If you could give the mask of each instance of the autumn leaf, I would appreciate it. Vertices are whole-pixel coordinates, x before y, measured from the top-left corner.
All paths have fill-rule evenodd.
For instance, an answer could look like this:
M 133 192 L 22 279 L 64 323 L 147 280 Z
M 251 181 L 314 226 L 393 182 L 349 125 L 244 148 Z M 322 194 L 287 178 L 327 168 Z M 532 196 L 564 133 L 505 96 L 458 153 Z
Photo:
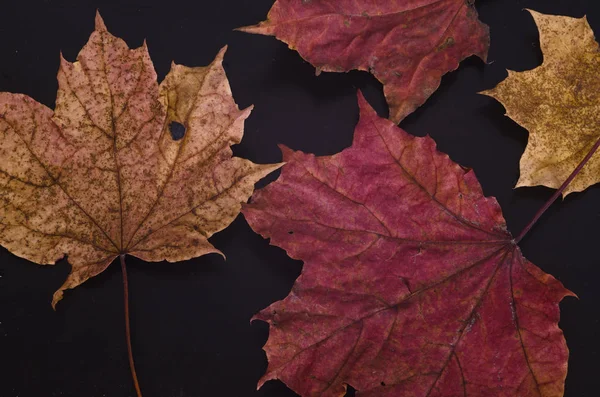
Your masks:
M 243 134 L 243 124 L 252 109 L 239 110 L 233 99 L 222 64 L 225 49 L 221 50 L 212 64 L 206 67 L 190 68 L 175 64 L 163 82 L 159 85 L 146 45 L 130 51 L 125 42 L 108 33 L 101 17 L 97 14 L 95 30 L 74 64 L 62 59 L 58 76 L 59 88 L 54 111 L 24 95 L 0 92 L 0 243 L 14 254 L 40 264 L 53 264 L 65 255 L 73 268 L 66 281 L 54 295 L 53 306 L 62 298 L 64 290 L 75 287 L 106 269 L 117 256 L 133 255 L 147 261 L 179 261 L 218 251 L 207 239 L 230 224 L 240 211 L 241 205 L 251 195 L 255 182 L 280 165 L 256 165 L 247 160 L 232 156 L 231 145 L 240 142 Z
M 532 70 L 521 72 L 509 71 L 509 76 L 494 89 L 483 92 L 501 102 L 506 107 L 507 115 L 529 131 L 529 141 L 520 163 L 521 175 L 516 187 L 542 185 L 557 189 L 588 153 L 596 151 L 600 142 L 600 78 L 600 51 L 592 30 L 585 17 L 580 19 L 562 16 L 545 15 L 529 10 L 538 26 L 544 61 L 542 65 Z M 569 193 L 582 191 L 600 181 L 600 154 L 596 153 L 564 192 L 565 197 Z
M 358 390 L 357 396 L 471 397 L 562 397 L 569 353 L 559 326 L 559 301 L 571 294 L 561 283 L 525 259 L 508 231 L 496 199 L 484 197 L 473 171 L 466 170 L 436 150 L 433 139 L 410 136 L 387 120 L 381 119 L 360 95 L 361 114 L 352 146 L 334 156 L 317 157 L 283 148 L 285 164 L 279 180 L 258 191 L 242 211 L 252 228 L 293 257 L 304 261 L 304 269 L 288 296 L 254 316 L 270 324 L 270 336 L 265 348 L 270 363 L 259 385 L 271 379 L 280 379 L 302 396 L 343 396 L 348 384 Z
M 270 11 L 267 20 L 255 26 L 240 28 L 244 32 L 275 36 L 299 52 L 302 57 L 317 68 L 317 75 L 322 71 L 342 72 L 355 69 L 368 71 L 384 84 L 384 92 L 390 108 L 390 119 L 398 123 L 426 101 L 438 87 L 444 74 L 457 68 L 460 61 L 472 55 L 476 55 L 485 61 L 489 45 L 489 28 L 480 22 L 472 0 L 405 0 L 392 2 L 384 0 L 373 1 L 357 0 L 326 1 L 322 0 L 303 1 L 291 0 L 277 0 Z

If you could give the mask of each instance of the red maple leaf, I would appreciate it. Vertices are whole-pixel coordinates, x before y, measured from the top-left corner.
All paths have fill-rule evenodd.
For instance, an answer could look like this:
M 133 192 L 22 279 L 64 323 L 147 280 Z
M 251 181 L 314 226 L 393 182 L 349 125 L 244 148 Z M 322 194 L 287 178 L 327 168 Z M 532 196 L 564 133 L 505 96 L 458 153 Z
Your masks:
M 457 68 L 460 61 L 472 55 L 476 55 L 485 61 L 489 46 L 489 28 L 480 22 L 472 0 L 406 0 L 396 1 L 338 0 L 334 1 L 320 0 L 303 1 L 293 0 L 277 0 L 268 15 L 268 19 L 260 24 L 239 29 L 245 32 L 276 36 L 280 40 L 286 43 L 320 71 L 342 72 L 355 69 L 370 71 L 384 86 L 384 90 L 390 109 L 390 118 L 397 123 L 425 102 L 439 86 L 441 78 L 444 74 Z
M 265 348 L 270 364 L 260 384 L 277 377 L 302 396 L 343 396 L 347 385 L 355 387 L 359 396 L 466 397 L 562 397 L 567 369 L 568 350 L 559 324 L 559 301 L 571 294 L 561 283 L 525 259 L 507 229 L 497 200 L 485 197 L 473 172 L 451 161 L 448 156 L 437 151 L 433 139 L 410 136 L 389 121 L 379 117 L 360 95 L 361 115 L 351 147 L 333 156 L 317 157 L 283 148 L 286 164 L 278 181 L 255 193 L 251 204 L 242 211 L 253 229 L 287 251 L 290 256 L 304 261 L 304 268 L 288 297 L 260 312 L 255 318 L 270 323 L 270 336 Z

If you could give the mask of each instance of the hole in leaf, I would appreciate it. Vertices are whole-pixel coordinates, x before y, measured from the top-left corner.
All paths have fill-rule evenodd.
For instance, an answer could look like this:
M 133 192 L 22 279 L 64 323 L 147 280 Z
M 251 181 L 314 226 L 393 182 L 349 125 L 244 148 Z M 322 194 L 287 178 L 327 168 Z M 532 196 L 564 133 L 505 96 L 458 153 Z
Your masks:
M 381 386 L 386 386 L 385 382 L 381 381 L 380 385 L 381 383 Z
M 292 231 L 288 231 L 288 234 L 292 235 L 295 233 Z
M 172 139 L 175 141 L 181 140 L 185 135 L 186 131 L 186 129 L 184 125 L 178 122 L 174 121 L 170 123 L 169 128 L 171 135 Z

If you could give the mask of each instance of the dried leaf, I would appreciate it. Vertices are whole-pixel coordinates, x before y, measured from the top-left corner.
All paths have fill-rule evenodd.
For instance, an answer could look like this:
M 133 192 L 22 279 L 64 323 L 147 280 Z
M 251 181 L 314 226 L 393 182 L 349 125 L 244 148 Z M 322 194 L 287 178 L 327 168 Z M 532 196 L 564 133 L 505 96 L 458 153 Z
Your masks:
M 544 63 L 535 69 L 523 72 L 509 72 L 509 77 L 495 88 L 482 93 L 495 98 L 505 106 L 507 115 L 529 131 L 529 141 L 520 163 L 521 175 L 516 187 L 542 185 L 557 189 L 568 177 L 600 139 L 600 78 L 600 51 L 586 17 L 579 19 L 568 17 L 546 15 L 530 11 L 539 29 L 541 46 L 544 57 Z M 581 191 L 600 181 L 600 154 L 596 153 L 562 195 Z
M 53 306 L 61 299 L 65 289 L 73 288 L 103 271 L 118 255 L 130 254 L 148 261 L 179 261 L 218 251 L 206 239 L 230 224 L 253 191 L 254 183 L 280 165 L 258 165 L 232 155 L 230 145 L 240 142 L 243 134 L 243 124 L 252 109 L 239 110 L 232 97 L 222 63 L 224 48 L 209 67 L 190 68 L 173 64 L 170 72 L 159 87 L 146 45 L 131 51 L 124 42 L 107 31 L 101 17 L 96 15 L 96 28 L 74 64 L 62 59 L 58 76 L 59 87 L 55 112 L 25 95 L 0 93 L 0 243 L 14 254 L 40 264 L 53 264 L 66 254 L 72 267 L 71 275 L 54 295 Z
M 270 323 L 270 337 L 265 347 L 270 365 L 259 385 L 270 379 L 280 379 L 302 396 L 343 396 L 348 384 L 358 390 L 357 396 L 456 397 L 557 397 L 562 396 L 567 368 L 568 350 L 559 324 L 559 302 L 570 293 L 555 279 L 525 259 L 507 229 L 496 199 L 484 197 L 473 171 L 467 171 L 436 150 L 433 139 L 410 136 L 389 121 L 380 118 L 360 96 L 361 117 L 351 147 L 333 156 L 320 157 L 284 149 L 285 165 L 279 180 L 254 194 L 252 202 L 241 210 L 254 230 L 285 250 L 292 258 L 304 260 L 304 268 L 288 297 L 260 312 L 255 318 Z
M 268 14 L 268 19 L 258 25 L 239 29 L 245 32 L 276 36 L 280 40 L 286 43 L 320 71 L 344 72 L 355 69 L 369 71 L 384 85 L 384 90 L 390 109 L 390 119 L 398 123 L 426 101 L 438 87 L 444 74 L 457 68 L 460 61 L 472 55 L 476 55 L 485 61 L 489 45 L 489 28 L 478 20 L 478 16 L 471 0 L 407 0 L 391 2 L 386 0 L 368 1 L 345 0 L 337 1 L 315 0 L 308 1 L 286 0 L 277 0 Z

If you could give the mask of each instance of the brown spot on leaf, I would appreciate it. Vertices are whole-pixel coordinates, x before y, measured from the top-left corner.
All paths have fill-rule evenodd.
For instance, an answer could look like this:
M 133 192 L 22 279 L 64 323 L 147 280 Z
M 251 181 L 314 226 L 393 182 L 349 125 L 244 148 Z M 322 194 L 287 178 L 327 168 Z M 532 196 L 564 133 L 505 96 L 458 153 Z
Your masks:
M 436 48 L 436 51 L 442 51 L 449 47 L 453 46 L 455 43 L 454 38 L 452 37 L 447 37 L 441 45 Z

